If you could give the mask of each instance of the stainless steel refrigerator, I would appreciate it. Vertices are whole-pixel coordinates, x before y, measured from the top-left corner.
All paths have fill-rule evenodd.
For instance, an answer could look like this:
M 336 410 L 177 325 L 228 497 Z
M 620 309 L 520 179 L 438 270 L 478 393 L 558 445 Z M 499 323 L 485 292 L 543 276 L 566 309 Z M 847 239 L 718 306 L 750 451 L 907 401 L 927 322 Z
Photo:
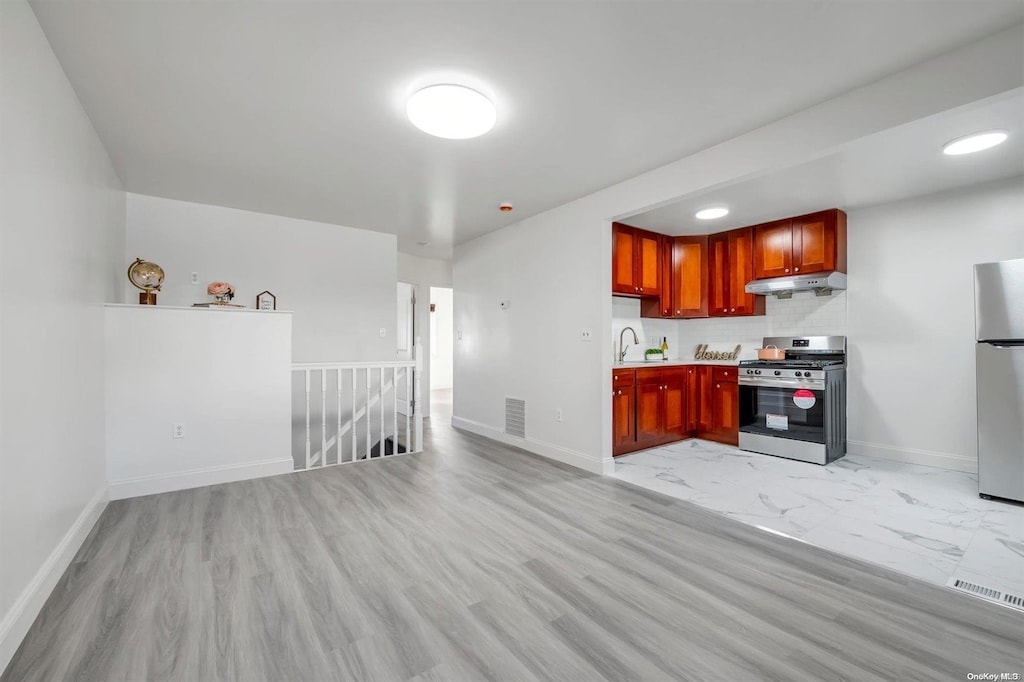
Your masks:
M 975 280 L 979 491 L 982 496 L 1024 501 L 1024 258 L 1000 262 L 975 265 Z

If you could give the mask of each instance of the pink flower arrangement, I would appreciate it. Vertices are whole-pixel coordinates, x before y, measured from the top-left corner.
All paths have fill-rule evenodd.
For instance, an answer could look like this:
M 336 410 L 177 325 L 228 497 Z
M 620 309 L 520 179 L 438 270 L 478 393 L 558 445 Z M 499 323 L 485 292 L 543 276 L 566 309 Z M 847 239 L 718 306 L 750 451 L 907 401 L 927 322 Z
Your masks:
M 220 299 L 225 299 L 229 300 L 235 296 L 235 288 L 231 283 L 217 281 L 209 284 L 207 289 L 207 293 Z

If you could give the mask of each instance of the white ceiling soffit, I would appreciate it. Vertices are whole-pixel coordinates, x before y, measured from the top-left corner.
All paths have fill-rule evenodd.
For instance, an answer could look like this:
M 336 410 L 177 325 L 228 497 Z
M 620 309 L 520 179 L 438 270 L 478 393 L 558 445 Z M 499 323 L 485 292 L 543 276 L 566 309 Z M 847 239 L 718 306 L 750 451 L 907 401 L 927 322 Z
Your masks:
M 673 161 L 1021 21 L 1024 7 L 1020 1 L 823 2 L 819 0 L 645 3 L 219 2 L 34 0 L 32 6 L 129 191 L 397 233 L 401 250 L 424 256 L 449 257 L 453 245 Z M 431 138 L 411 125 L 404 115 L 405 98 L 420 86 L 445 81 L 471 85 L 493 99 L 499 112 L 493 131 L 472 141 Z M 498 204 L 514 202 L 514 213 L 498 213 Z
M 1011 93 L 935 115 L 854 141 L 827 155 L 796 166 L 690 196 L 672 204 L 623 219 L 625 223 L 673 235 L 710 233 L 834 207 L 851 210 L 875 204 L 904 199 L 1024 174 L 1024 88 Z M 1000 128 L 1009 132 L 1008 140 L 995 148 L 955 158 L 942 153 L 944 144 L 969 133 Z M 725 218 L 709 221 L 695 219 L 695 212 L 710 206 L 727 206 L 730 212 Z

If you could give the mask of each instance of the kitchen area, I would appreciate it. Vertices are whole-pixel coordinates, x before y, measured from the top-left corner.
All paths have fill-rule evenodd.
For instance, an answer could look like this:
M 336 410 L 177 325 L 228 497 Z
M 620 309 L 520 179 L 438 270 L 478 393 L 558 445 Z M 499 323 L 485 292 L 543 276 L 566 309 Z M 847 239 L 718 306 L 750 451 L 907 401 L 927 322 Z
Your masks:
M 1000 464 L 1001 495 L 987 495 L 979 487 L 979 473 L 888 458 L 848 440 L 849 384 L 863 392 L 861 373 L 873 370 L 862 365 L 857 336 L 849 336 L 848 291 L 859 286 L 856 261 L 848 268 L 848 233 L 858 228 L 843 209 L 831 208 L 789 217 L 777 213 L 765 221 L 715 232 L 700 215 L 679 231 L 681 209 L 668 206 L 612 224 L 612 442 L 616 478 L 722 513 L 738 521 L 1018 609 L 1024 604 L 1024 448 Z M 1024 439 L 1022 403 L 998 400 L 1002 423 L 1018 420 L 999 432 Z M 890 342 L 894 352 L 907 352 L 895 337 Z M 982 482 L 985 478 L 985 448 L 979 458 Z M 707 205 L 707 199 L 689 203 L 686 210 Z M 1000 387 L 1009 398 L 1016 388 Z

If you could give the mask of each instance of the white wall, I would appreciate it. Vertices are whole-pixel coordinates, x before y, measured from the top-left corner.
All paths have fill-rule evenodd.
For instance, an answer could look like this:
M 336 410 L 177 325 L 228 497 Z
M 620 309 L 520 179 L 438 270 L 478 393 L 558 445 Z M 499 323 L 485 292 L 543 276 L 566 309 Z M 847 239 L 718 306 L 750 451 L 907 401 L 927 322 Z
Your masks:
M 4 668 L 54 586 L 105 505 L 107 494 L 104 455 L 103 376 L 103 302 L 120 300 L 126 199 L 106 153 L 28 5 L 20 0 L 0 2 L 0 118 L 0 437 L 0 669 Z
M 293 467 L 291 452 L 291 314 L 282 312 L 234 311 L 130 305 L 106 307 L 106 401 L 107 467 L 112 499 L 117 499 L 289 472 Z M 172 439 L 172 424 L 185 425 L 185 438 Z
M 809 160 L 859 138 L 1024 85 L 1024 71 L 1019 50 L 1024 30 L 1018 26 L 890 76 L 655 170 L 457 246 L 453 266 L 455 313 L 454 425 L 593 471 L 611 471 L 610 374 L 614 351 L 608 330 L 612 328 L 610 222 L 687 196 Z M 524 399 L 527 404 L 527 439 L 503 435 L 505 396 Z M 594 332 L 594 342 L 580 341 L 584 327 Z M 565 422 L 554 421 L 556 407 L 565 410 Z M 510 311 L 498 310 L 501 299 L 512 300 Z
M 211 300 L 206 294 L 207 283 L 218 280 L 234 283 L 238 293 L 235 302 L 254 308 L 256 294 L 266 289 L 276 294 L 278 310 L 294 311 L 293 348 L 295 362 L 394 360 L 395 356 L 397 257 L 397 238 L 393 235 L 316 222 L 129 193 L 127 201 L 127 263 L 139 256 L 162 265 L 167 277 L 158 299 L 159 305 L 184 306 Z M 137 290 L 126 284 L 129 300 L 137 300 Z M 190 273 L 198 271 L 200 284 L 190 284 Z M 379 328 L 386 329 L 386 337 L 379 336 Z
M 421 395 L 420 407 L 424 417 L 430 417 L 430 403 L 426 388 L 431 385 L 432 362 L 431 361 L 429 296 L 430 286 L 450 287 L 452 283 L 452 261 L 419 257 L 399 252 L 398 257 L 398 280 L 417 285 L 419 300 L 417 307 L 417 330 L 423 349 L 423 373 L 421 379 L 421 385 L 424 389 Z
M 430 304 L 435 308 L 430 318 L 431 352 L 431 363 L 432 371 L 429 386 L 432 390 L 453 388 L 453 292 L 451 288 L 443 287 L 430 287 Z
M 973 264 L 1024 257 L 1024 178 L 1017 179 L 850 212 L 849 253 L 851 284 L 849 296 L 849 427 L 850 451 L 975 472 L 977 463 Z

